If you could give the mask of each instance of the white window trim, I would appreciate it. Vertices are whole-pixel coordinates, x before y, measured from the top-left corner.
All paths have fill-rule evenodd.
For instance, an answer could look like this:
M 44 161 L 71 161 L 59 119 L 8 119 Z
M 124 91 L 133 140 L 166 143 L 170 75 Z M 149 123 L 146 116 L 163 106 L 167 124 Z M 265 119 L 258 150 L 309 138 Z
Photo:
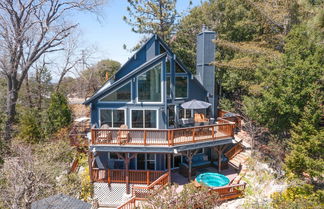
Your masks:
M 159 114 L 158 114 L 159 112 L 157 108 L 131 108 L 130 111 L 130 128 L 133 129 L 146 129 L 151 130 L 149 129 L 154 130 L 159 129 Z M 156 128 L 133 128 L 132 125 L 132 111 L 134 110 L 140 110 L 144 111 L 147 110 L 151 110 L 156 111 Z
M 124 110 L 124 124 L 128 124 L 126 122 L 127 117 L 126 115 L 127 113 L 126 108 L 98 108 L 99 112 L 98 110 L 98 114 L 99 128 L 100 128 L 102 124 L 101 123 L 101 110 Z M 117 129 L 121 127 L 119 127 L 109 127 L 112 129 Z M 113 113 L 112 115 L 112 126 L 113 124 Z
M 155 153 L 138 153 L 140 154 L 144 154 L 145 156 L 145 166 L 144 170 L 148 170 L 147 167 L 147 154 L 154 154 L 154 159 L 155 163 L 154 164 L 154 170 L 157 170 L 157 159 L 156 161 L 157 157 L 156 158 L 157 154 Z M 136 155 L 135 162 L 135 166 L 136 170 L 138 170 L 137 163 L 137 157 Z M 151 161 L 153 161 L 152 159 Z
M 172 89 L 171 87 L 172 85 L 171 86 L 172 82 L 172 76 L 167 74 L 166 77 L 166 83 L 165 81 L 166 85 L 166 91 L 165 89 L 166 94 L 166 98 L 168 99 L 172 99 Z M 168 81 L 167 83 L 168 78 L 170 78 L 170 84 L 168 87 L 167 85 Z M 170 94 L 168 96 L 167 92 L 168 92 L 167 88 L 171 89 L 170 90 Z
M 131 104 L 132 102 L 132 94 L 133 88 L 132 81 L 130 81 L 128 82 L 127 82 L 116 89 L 108 94 L 103 96 L 99 99 L 99 103 L 112 104 L 120 103 L 125 104 Z M 130 91 L 131 95 L 130 93 L 131 98 L 130 101 L 102 101 L 102 99 L 103 99 L 107 96 L 115 92 L 121 88 L 129 84 L 130 82 L 131 89 L 130 87 Z
M 187 99 L 189 96 L 189 79 L 188 75 L 177 75 L 176 73 L 175 78 L 174 93 L 175 99 Z M 185 97 L 176 97 L 176 87 L 177 89 L 176 84 L 176 78 L 178 77 L 186 77 L 187 79 L 187 96 Z
M 163 80 L 163 76 L 164 72 L 163 67 L 163 63 L 161 60 L 161 62 L 157 64 L 146 70 L 137 76 L 136 77 L 136 103 L 143 104 L 163 104 L 163 96 L 164 92 L 163 85 L 164 81 Z M 138 77 L 145 73 L 159 65 L 161 65 L 161 100 L 158 102 L 144 102 L 144 101 L 142 102 L 138 100 L 138 95 L 139 97 L 138 90 Z

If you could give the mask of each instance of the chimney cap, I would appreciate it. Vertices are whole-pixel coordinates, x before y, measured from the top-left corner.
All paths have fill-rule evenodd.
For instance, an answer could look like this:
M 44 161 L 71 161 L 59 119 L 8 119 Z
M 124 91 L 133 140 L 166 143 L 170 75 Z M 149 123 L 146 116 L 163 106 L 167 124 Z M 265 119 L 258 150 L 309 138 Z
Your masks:
M 202 32 L 198 34 L 205 33 L 216 33 L 213 31 L 208 29 L 208 28 L 204 23 L 202 26 Z

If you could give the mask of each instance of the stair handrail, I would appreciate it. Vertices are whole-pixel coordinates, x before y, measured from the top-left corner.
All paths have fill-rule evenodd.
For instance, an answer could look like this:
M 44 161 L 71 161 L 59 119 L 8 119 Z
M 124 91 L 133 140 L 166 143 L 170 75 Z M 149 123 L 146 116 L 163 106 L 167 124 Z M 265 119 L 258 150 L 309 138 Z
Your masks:
M 121 205 L 117 207 L 117 209 L 130 208 L 135 208 L 136 201 L 142 200 L 146 200 L 146 198 L 140 198 L 136 197 L 134 190 L 136 189 L 147 190 L 152 190 L 153 187 L 161 182 L 163 183 L 164 180 L 168 178 L 169 174 L 170 173 L 165 173 L 149 185 L 147 186 L 132 186 L 132 195 L 131 199 L 130 199 Z M 162 184 L 162 188 L 167 184 L 165 183 L 166 184 Z
M 131 208 L 135 208 L 136 206 L 136 201 L 139 200 L 135 197 L 133 197 L 121 205 L 116 208 L 119 209 L 124 209 L 124 208 L 126 209 Z
M 234 158 L 234 157 L 242 151 L 243 151 L 243 147 L 242 144 L 243 140 L 242 139 L 237 143 L 229 150 L 225 153 L 223 154 L 230 160 Z
M 168 181 L 169 173 L 165 173 L 149 185 L 147 186 L 134 186 L 133 184 L 132 189 L 132 196 L 136 196 L 135 191 L 136 190 L 146 190 L 148 191 L 153 190 L 154 186 L 160 183 L 162 183 L 160 189 L 164 187 L 166 184 L 167 186 Z M 146 199 L 145 197 L 144 199 Z

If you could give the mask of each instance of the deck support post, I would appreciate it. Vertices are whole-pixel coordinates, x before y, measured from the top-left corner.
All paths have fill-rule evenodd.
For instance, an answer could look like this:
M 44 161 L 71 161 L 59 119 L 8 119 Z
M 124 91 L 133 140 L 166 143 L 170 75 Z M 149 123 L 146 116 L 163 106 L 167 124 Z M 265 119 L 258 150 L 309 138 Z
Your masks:
M 171 155 L 169 152 L 167 155 L 168 160 L 167 158 L 168 173 L 168 181 L 170 185 L 171 183 Z
M 88 154 L 89 157 L 88 158 L 88 164 L 89 168 L 90 180 L 92 184 L 94 182 L 93 173 L 93 169 L 92 169 L 94 165 L 94 156 L 92 155 L 94 155 L 89 149 Z
M 218 154 L 218 172 L 221 172 L 222 154 L 228 145 L 224 144 L 226 145 L 222 145 L 214 147 L 215 150 Z
M 189 150 L 183 154 L 187 157 L 188 161 L 188 179 L 189 183 L 191 181 L 192 169 L 192 160 L 193 156 L 197 154 L 198 150 L 198 149 L 194 150 L 189 151 Z
M 129 156 L 129 153 L 125 153 L 124 157 L 122 154 L 118 153 L 116 153 L 119 158 L 123 159 L 125 167 L 125 173 L 126 171 L 125 175 L 126 189 L 126 194 L 130 194 L 130 190 L 129 177 L 129 164 L 130 160 L 136 156 L 136 154 L 134 154 L 131 156 Z

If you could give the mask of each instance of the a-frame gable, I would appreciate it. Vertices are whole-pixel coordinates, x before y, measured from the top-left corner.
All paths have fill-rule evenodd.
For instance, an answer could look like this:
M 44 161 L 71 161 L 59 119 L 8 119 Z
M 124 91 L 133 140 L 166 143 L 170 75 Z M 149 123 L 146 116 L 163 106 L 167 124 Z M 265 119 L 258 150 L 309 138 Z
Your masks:
M 161 61 L 167 57 L 166 53 L 164 53 L 159 55 L 147 62 L 146 62 L 126 75 L 120 79 L 116 81 L 110 85 L 107 85 L 105 89 L 101 89 L 95 93 L 92 97 L 85 101 L 83 104 L 87 105 L 98 99 L 99 99 L 111 93 L 115 90 L 116 90 L 116 87 L 119 86 L 126 84 L 133 77 L 150 67 Z

